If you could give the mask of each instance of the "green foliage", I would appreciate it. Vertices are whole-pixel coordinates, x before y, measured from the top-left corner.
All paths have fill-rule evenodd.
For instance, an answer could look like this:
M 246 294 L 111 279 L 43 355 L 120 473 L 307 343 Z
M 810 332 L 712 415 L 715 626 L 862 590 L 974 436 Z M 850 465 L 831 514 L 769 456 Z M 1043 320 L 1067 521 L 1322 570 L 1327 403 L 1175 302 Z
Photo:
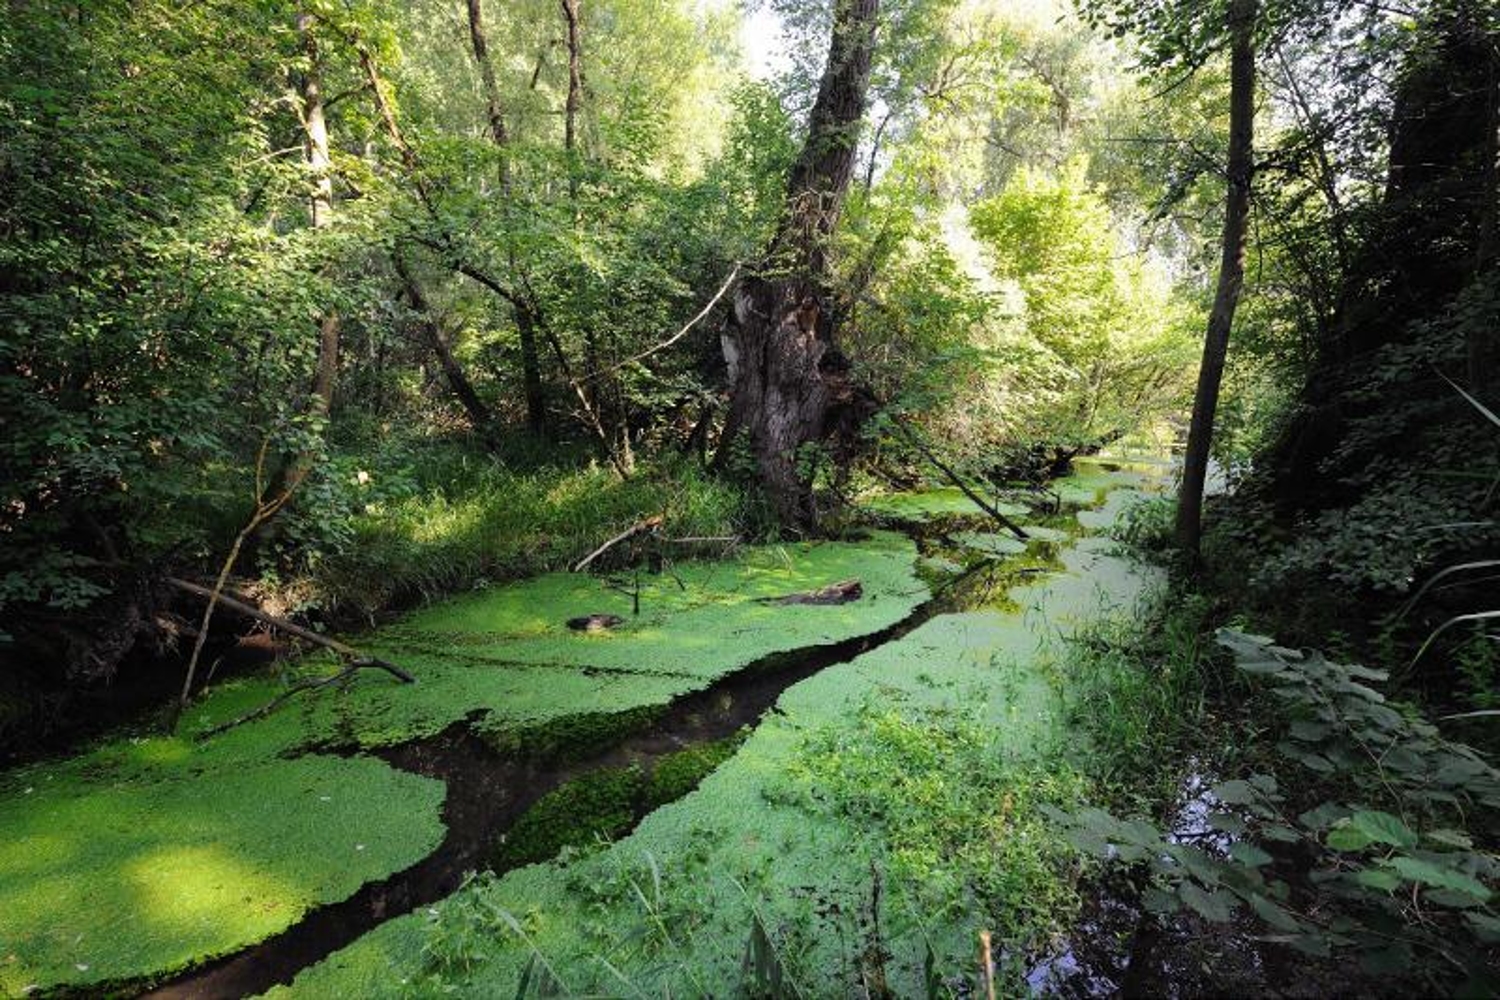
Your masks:
M 638 798 L 646 780 L 644 773 L 635 767 L 594 771 L 570 782 L 544 796 L 515 823 L 494 850 L 491 864 L 501 872 L 515 866 L 547 860 L 565 848 L 595 848 L 627 831 L 636 819 Z
M 1069 696 L 1069 718 L 1088 738 L 1085 769 L 1106 788 L 1128 795 L 1149 797 L 1177 781 L 1176 766 L 1184 754 L 1196 751 L 1195 742 L 1208 715 L 1205 699 L 1213 672 L 1211 653 L 1202 637 L 1210 610 L 1208 602 L 1199 595 L 1174 593 L 1161 598 L 1130 623 L 1105 623 L 1077 636 L 1063 665 Z
M 1173 531 L 1176 509 L 1176 500 L 1168 497 L 1155 497 L 1132 505 L 1121 517 L 1111 534 L 1135 551 L 1160 557 L 1166 555 L 1174 544 Z
M 1277 772 L 1263 771 L 1215 785 L 1209 792 L 1209 823 L 1226 837 L 1227 853 L 1176 842 L 1141 820 L 1121 821 L 1097 809 L 1072 816 L 1072 838 L 1081 850 L 1147 867 L 1153 882 L 1143 901 L 1159 914 L 1188 909 L 1210 922 L 1226 922 L 1242 907 L 1269 932 L 1270 939 L 1313 956 L 1349 955 L 1371 976 L 1395 976 L 1412 986 L 1442 992 L 1494 982 L 1498 922 L 1490 908 L 1500 860 L 1483 846 L 1495 810 L 1500 809 L 1500 774 L 1471 748 L 1444 739 L 1435 726 L 1389 704 L 1368 682 L 1383 681 L 1385 672 L 1327 661 L 1320 653 L 1279 648 L 1268 639 L 1225 631 L 1219 635 L 1241 672 L 1267 685 L 1286 722 L 1260 739 L 1274 744 Z
M 627 832 L 642 816 L 691 792 L 704 778 L 732 756 L 745 739 L 743 734 L 664 755 L 643 767 L 606 768 L 586 773 L 542 797 L 512 826 L 492 853 L 493 868 L 503 871 L 516 866 L 544 861 L 569 848 L 579 851 L 599 848 Z
M 850 720 L 809 734 L 788 775 L 791 783 L 808 787 L 808 805 L 882 837 L 892 880 L 913 890 L 923 911 L 936 914 L 956 909 L 975 896 L 1005 941 L 1037 943 L 1066 924 L 1078 903 L 1065 876 L 1063 847 L 1051 834 L 1040 811 L 1043 807 L 1066 808 L 1080 801 L 1084 780 L 1060 760 L 1018 760 L 1007 754 L 986 722 L 972 711 L 940 709 L 915 715 L 866 703 Z
M 407 489 L 401 469 L 374 472 L 368 485 L 358 486 L 357 471 L 334 502 L 345 502 L 349 520 L 321 520 L 325 532 L 342 523 L 345 536 L 324 547 L 303 547 L 305 570 L 319 602 L 331 607 L 343 603 L 366 615 L 415 596 L 427 599 L 499 580 L 561 568 L 582 557 L 607 538 L 647 516 L 664 514 L 663 532 L 670 537 L 732 537 L 757 531 L 756 517 L 737 490 L 686 462 L 664 463 L 626 481 L 599 467 L 516 472 L 484 459 L 472 460 L 442 478 L 428 474 L 430 485 L 418 494 Z
M 1174 299 L 1158 263 L 1126 249 L 1101 191 L 1087 180 L 1087 163 L 1076 159 L 1054 175 L 1022 168 L 999 194 L 971 209 L 973 231 L 993 257 L 998 276 L 1016 283 L 1023 305 L 1022 322 L 1029 340 L 1017 346 L 1028 354 L 1019 388 L 1026 393 L 1030 436 L 1066 443 L 1082 443 L 1139 427 L 1183 404 L 1193 351 L 1188 331 L 1196 312 Z

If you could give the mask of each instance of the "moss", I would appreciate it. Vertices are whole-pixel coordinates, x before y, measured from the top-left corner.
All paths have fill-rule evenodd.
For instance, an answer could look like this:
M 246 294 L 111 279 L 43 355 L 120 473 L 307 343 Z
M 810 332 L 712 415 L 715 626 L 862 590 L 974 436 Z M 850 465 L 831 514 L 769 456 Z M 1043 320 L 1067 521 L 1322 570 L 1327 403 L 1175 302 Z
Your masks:
M 704 778 L 732 756 L 744 740 L 744 732 L 728 738 L 664 755 L 648 766 L 635 765 L 592 772 L 567 783 L 542 797 L 510 830 L 492 852 L 492 863 L 497 870 L 548 860 L 567 847 L 587 849 L 626 833 L 643 814 L 688 795 Z
M 664 704 L 651 704 L 615 712 L 586 711 L 517 728 L 501 728 L 492 732 L 482 728 L 480 734 L 496 749 L 505 754 L 558 763 L 568 763 L 590 757 L 616 744 L 627 736 L 647 730 L 665 711 Z
M 165 974 L 257 942 L 288 927 L 313 907 L 345 899 L 363 883 L 409 866 L 434 849 L 444 833 L 438 814 L 444 795 L 442 783 L 394 770 L 376 759 L 313 756 L 203 773 L 190 746 L 177 741 L 156 740 L 130 745 L 130 761 L 111 753 L 27 770 L 0 817 L 0 994 L 18 995 L 29 987 L 82 986 Z
M 969 497 L 956 487 L 941 487 L 906 493 L 877 495 L 860 501 L 860 505 L 873 513 L 913 520 L 926 520 L 947 515 L 962 515 L 988 517 Z M 986 498 L 1001 514 L 1018 517 L 1026 515 L 1029 510 L 1025 506 Z
M 748 735 L 748 730 L 743 730 L 730 737 L 690 748 L 662 757 L 652 768 L 644 789 L 646 804 L 652 808 L 676 801 L 695 789 L 705 778 L 736 753 Z
M 546 860 L 555 856 L 565 847 L 588 848 L 626 832 L 635 822 L 647 779 L 639 766 L 595 771 L 565 784 L 544 796 L 516 822 L 492 852 L 492 864 L 500 870 Z

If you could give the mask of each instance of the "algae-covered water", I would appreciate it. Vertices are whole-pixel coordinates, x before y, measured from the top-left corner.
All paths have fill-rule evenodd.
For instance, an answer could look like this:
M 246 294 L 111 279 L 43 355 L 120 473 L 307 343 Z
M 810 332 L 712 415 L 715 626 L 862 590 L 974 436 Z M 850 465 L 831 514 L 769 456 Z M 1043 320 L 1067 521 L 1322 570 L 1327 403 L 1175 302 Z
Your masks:
M 1137 493 L 1139 474 L 1092 469 L 1058 489 L 1091 506 L 1061 530 L 1054 519 L 1021 551 L 976 521 L 938 541 L 879 531 L 857 541 L 765 547 L 623 581 L 558 573 L 453 599 L 356 640 L 419 675 L 410 687 L 371 674 L 203 742 L 194 736 L 267 700 L 290 680 L 330 669 L 316 656 L 294 665 L 289 676 L 220 684 L 167 736 L 117 738 L 75 757 L 0 776 L 0 993 L 145 985 L 255 944 L 431 854 L 444 839 L 445 783 L 406 772 L 373 755 L 463 729 L 508 758 L 586 756 L 647 730 L 658 743 L 701 731 L 666 709 L 708 697 L 745 671 L 865 636 L 900 636 L 786 687 L 773 710 L 721 752 L 674 756 L 672 792 L 642 801 L 655 775 L 566 787 L 535 806 L 530 830 L 567 803 L 602 802 L 640 824 L 616 842 L 571 842 L 559 857 L 473 881 L 444 901 L 386 921 L 301 974 L 280 992 L 295 996 L 515 995 L 522 978 L 592 995 L 732 995 L 754 974 L 790 978 L 811 995 L 841 995 L 849 984 L 877 975 L 902 996 L 969 967 L 977 928 L 1007 921 L 1016 936 L 1045 930 L 1047 913 L 996 913 L 1050 862 L 1033 807 L 1077 794 L 1059 761 L 1067 743 L 1054 664 L 1060 635 L 1101 615 L 1126 612 L 1152 577 L 1095 536 Z M 858 578 L 863 596 L 843 605 L 780 604 L 776 598 Z M 898 499 L 904 517 L 968 515 L 942 496 Z M 618 614 L 622 625 L 599 635 L 569 630 L 569 617 Z M 918 809 L 894 809 L 869 790 L 885 786 Z M 978 816 L 981 829 L 946 829 L 949 818 Z M 499 842 L 492 857 L 530 860 Z M 932 589 L 953 593 L 936 609 Z

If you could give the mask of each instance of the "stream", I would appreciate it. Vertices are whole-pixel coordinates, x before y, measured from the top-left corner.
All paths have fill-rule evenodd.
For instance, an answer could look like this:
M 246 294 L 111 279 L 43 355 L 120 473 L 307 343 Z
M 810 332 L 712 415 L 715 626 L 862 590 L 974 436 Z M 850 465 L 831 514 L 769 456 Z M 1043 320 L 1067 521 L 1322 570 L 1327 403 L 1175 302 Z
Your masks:
M 929 498 L 901 497 L 880 516 L 914 543 L 927 597 L 892 615 L 891 596 L 905 586 L 878 562 L 870 562 L 857 543 L 845 550 L 826 550 L 809 569 L 794 561 L 786 580 L 826 587 L 841 577 L 828 575 L 861 566 L 867 592 L 856 609 L 774 608 L 779 588 L 797 589 L 774 575 L 761 582 L 716 584 L 714 563 L 690 571 L 688 584 L 672 573 L 680 594 L 668 586 L 653 599 L 684 622 L 738 616 L 744 623 L 731 641 L 738 647 L 773 650 L 739 659 L 737 666 L 697 682 L 706 667 L 681 656 L 681 649 L 702 647 L 710 662 L 723 655 L 710 636 L 671 631 L 646 620 L 630 627 L 645 647 L 624 646 L 616 657 L 610 645 L 563 645 L 534 630 L 529 620 L 551 621 L 574 601 L 593 601 L 570 580 L 538 581 L 542 593 L 557 590 L 558 599 L 520 605 L 499 617 L 464 597 L 414 617 L 415 625 L 389 629 L 391 646 L 375 648 L 420 660 L 418 694 L 370 685 L 359 687 L 363 714 L 345 717 L 346 693 L 284 709 L 277 716 L 217 739 L 204 763 L 177 780 L 196 780 L 194 774 L 249 765 L 242 753 L 273 753 L 265 767 L 283 767 L 275 761 L 345 761 L 362 767 L 378 762 L 398 774 L 441 783 L 440 836 L 434 846 L 381 877 L 363 879 L 335 901 L 309 907 L 294 920 L 248 946 L 225 949 L 221 957 L 190 962 L 178 973 L 111 977 L 70 985 L 65 979 L 19 990 L 24 995 L 85 996 L 132 994 L 154 997 L 237 997 L 257 994 L 296 982 L 303 993 L 360 992 L 350 984 L 302 986 L 301 974 L 325 968 L 328 960 L 388 929 L 407 926 L 420 913 L 433 918 L 476 871 L 497 878 L 535 859 L 508 860 L 500 849 L 510 834 L 534 819 L 550 796 L 603 776 L 628 771 L 648 776 L 683 753 L 761 735 L 768 719 L 778 718 L 777 730 L 786 730 L 785 711 L 805 718 L 806 710 L 788 709 L 784 696 L 817 678 L 884 663 L 924 685 L 945 671 L 962 684 L 967 662 L 978 663 L 1017 642 L 1022 650 L 1037 626 L 1029 623 L 1012 638 L 980 632 L 971 651 L 955 648 L 953 661 L 938 657 L 943 669 L 919 667 L 932 654 L 930 640 L 900 653 L 940 623 L 1003 621 L 1030 622 L 1025 602 L 1012 594 L 1046 593 L 1048 579 L 1073 577 L 1056 612 L 1065 620 L 1074 604 L 1081 613 L 1108 586 L 1089 577 L 1107 568 L 1086 536 L 1107 527 L 1134 492 L 1114 488 L 1141 483 L 1107 467 L 1061 485 L 1055 496 L 1061 507 L 1028 526 L 1035 536 L 1025 545 L 998 531 L 994 523 L 965 511 L 964 501 L 937 491 Z M 492 705 L 480 688 L 469 694 L 468 711 L 451 711 L 442 663 L 481 673 L 457 675 L 460 684 L 499 683 L 485 678 L 506 676 L 507 691 L 528 692 L 557 683 L 590 684 L 601 693 L 579 702 L 580 693 L 560 695 L 590 710 L 554 716 L 564 721 L 593 715 L 616 721 L 604 738 L 552 746 L 518 735 L 513 743 L 497 737 Z M 636 796 L 610 834 L 618 840 L 629 839 L 645 820 L 663 815 L 721 769 L 717 763 L 662 799 Z M 79 758 L 80 775 L 108 776 L 119 757 L 177 755 L 181 741 L 103 749 L 102 759 Z M 721 611 L 694 592 L 694 585 L 743 588 L 741 609 L 761 602 L 762 611 Z M 863 634 L 831 639 L 823 628 L 794 623 L 844 620 L 875 625 Z M 649 706 L 652 690 L 678 691 L 647 713 L 629 709 L 630 698 Z M 233 695 L 233 685 L 214 712 L 236 711 L 251 694 Z M 790 634 L 811 640 L 795 647 L 775 633 L 784 622 L 794 622 Z M 0 993 L 25 980 L 7 978 L 6 957 L 0 947 Z M 52 780 L 44 768 L 11 776 L 13 781 Z M 443 639 L 443 627 L 477 630 Z M 0 896 L 5 892 L 5 856 L 0 852 Z M 149 770 L 134 778 L 133 764 L 120 775 L 151 782 Z M 871 543 L 875 551 L 897 554 L 888 542 Z M 1024 743 L 1032 722 L 1010 738 Z M 651 660 L 650 649 L 660 647 L 663 659 Z M 77 970 L 88 974 L 91 964 L 79 960 Z M 917 655 L 909 668 L 902 665 L 904 655 Z M 608 707 L 625 698 L 626 710 Z M 770 733 L 771 746 L 785 737 Z M 329 734 L 309 742 L 312 733 Z
M 483 867 L 498 874 L 507 868 L 488 864 L 486 855 L 513 825 L 546 794 L 589 773 L 651 763 L 667 755 L 723 739 L 759 722 L 787 688 L 836 664 L 845 663 L 907 635 L 937 615 L 960 608 L 965 584 L 981 583 L 1001 562 L 985 558 L 964 571 L 900 622 L 872 634 L 836 643 L 766 656 L 698 693 L 676 700 L 648 731 L 630 736 L 603 753 L 565 763 L 502 754 L 471 733 L 468 721 L 459 723 L 433 737 L 381 751 L 377 755 L 396 768 L 444 781 L 448 790 L 442 817 L 448 832 L 439 849 L 415 866 L 364 887 L 348 900 L 313 911 L 286 931 L 239 953 L 195 969 L 140 994 L 156 1000 L 250 996 L 292 981 L 297 973 L 360 937 L 378 924 L 448 896 L 460 886 L 467 874 Z

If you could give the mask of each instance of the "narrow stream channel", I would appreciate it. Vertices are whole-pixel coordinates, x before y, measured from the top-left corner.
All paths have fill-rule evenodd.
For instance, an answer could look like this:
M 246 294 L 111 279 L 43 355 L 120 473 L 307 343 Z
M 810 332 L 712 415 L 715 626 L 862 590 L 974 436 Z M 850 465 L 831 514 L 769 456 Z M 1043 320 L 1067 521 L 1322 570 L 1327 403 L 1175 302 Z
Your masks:
M 329 956 L 385 921 L 446 898 L 459 888 L 468 872 L 508 870 L 490 863 L 493 849 L 542 797 L 570 782 L 599 771 L 651 763 L 667 755 L 724 739 L 762 720 L 787 688 L 832 666 L 846 662 L 903 637 L 940 614 L 971 607 L 1014 582 L 1003 557 L 980 560 L 938 586 L 936 593 L 901 621 L 874 633 L 840 642 L 767 655 L 699 692 L 675 700 L 649 727 L 590 757 L 566 762 L 503 754 L 473 734 L 468 722 L 459 722 L 436 736 L 375 752 L 395 768 L 442 780 L 448 788 L 441 816 L 448 832 L 439 848 L 419 863 L 378 882 L 368 883 L 346 901 L 315 909 L 290 928 L 254 946 L 199 967 L 139 994 L 151 998 L 233 998 L 258 994 L 278 984 L 289 984 L 299 972 Z M 318 752 L 357 752 L 352 749 L 328 748 Z M 1038 542 L 1035 547 L 1050 550 L 1052 543 Z

